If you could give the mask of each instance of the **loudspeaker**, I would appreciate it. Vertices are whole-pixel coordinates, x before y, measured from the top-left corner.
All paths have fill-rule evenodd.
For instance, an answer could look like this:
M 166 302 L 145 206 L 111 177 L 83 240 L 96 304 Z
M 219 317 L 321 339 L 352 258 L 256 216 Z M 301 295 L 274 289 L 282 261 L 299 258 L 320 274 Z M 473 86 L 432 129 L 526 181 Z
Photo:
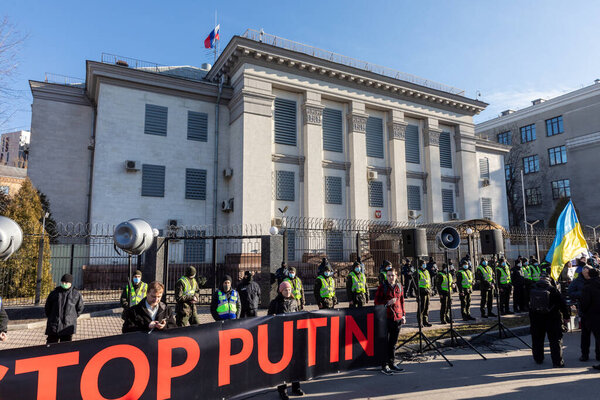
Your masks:
M 426 230 L 422 228 L 411 229 L 403 230 L 402 233 L 403 247 L 404 257 L 424 257 L 428 255 L 427 245 Z
M 7 217 L 0 216 L 0 260 L 6 260 L 15 252 L 20 248 L 23 238 L 23 233 L 19 225 L 13 220 Z
M 460 236 L 458 232 L 455 228 L 450 227 L 446 227 L 440 231 L 436 237 L 439 248 L 453 250 L 458 248 L 460 244 Z
M 502 235 L 502 231 L 499 229 L 492 229 L 490 230 L 484 230 L 480 231 L 481 250 L 482 254 L 490 255 L 493 254 L 504 254 L 504 244 Z
M 151 246 L 154 240 L 154 233 L 150 224 L 142 219 L 132 219 L 128 221 L 120 223 L 115 229 L 113 237 L 115 245 L 127 253 L 137 255 L 141 254 Z

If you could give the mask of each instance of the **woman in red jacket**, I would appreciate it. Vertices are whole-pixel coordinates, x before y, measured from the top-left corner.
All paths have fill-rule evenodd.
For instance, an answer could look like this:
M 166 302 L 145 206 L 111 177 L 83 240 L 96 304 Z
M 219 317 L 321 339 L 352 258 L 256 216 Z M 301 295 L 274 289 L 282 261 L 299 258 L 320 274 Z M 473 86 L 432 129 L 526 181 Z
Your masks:
M 397 275 L 396 270 L 392 269 L 387 271 L 387 280 L 380 284 L 376 292 L 374 300 L 374 305 L 385 305 L 387 317 L 387 351 L 386 358 L 382 366 L 381 372 L 387 375 L 397 372 L 403 371 L 403 368 L 398 367 L 395 363 L 395 350 L 401 326 L 405 321 L 404 299 L 402 287 L 397 281 Z

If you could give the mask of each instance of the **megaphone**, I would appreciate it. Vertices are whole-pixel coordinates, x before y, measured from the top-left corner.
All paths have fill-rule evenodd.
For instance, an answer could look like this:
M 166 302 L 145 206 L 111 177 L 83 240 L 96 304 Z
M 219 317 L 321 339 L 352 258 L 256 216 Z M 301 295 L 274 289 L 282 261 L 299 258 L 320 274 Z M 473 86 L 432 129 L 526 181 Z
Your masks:
M 0 215 L 0 260 L 6 260 L 15 252 L 20 248 L 23 238 L 23 233 L 19 225 L 14 220 Z
M 154 238 L 154 234 L 153 229 L 149 223 L 142 219 L 136 218 L 119 224 L 115 229 L 113 237 L 114 243 L 117 247 L 130 254 L 134 255 L 138 255 L 149 249 L 153 242 Z
M 458 232 L 455 228 L 449 227 L 445 227 L 440 231 L 436 237 L 437 242 L 439 247 L 443 249 L 453 250 L 458 248 L 460 244 L 460 236 Z

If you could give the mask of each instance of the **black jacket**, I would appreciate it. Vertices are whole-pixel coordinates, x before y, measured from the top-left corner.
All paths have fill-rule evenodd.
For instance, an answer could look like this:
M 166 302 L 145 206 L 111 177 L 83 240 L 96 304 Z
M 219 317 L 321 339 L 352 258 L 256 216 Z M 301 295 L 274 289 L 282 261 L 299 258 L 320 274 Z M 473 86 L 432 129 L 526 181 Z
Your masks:
M 83 298 L 79 292 L 74 288 L 64 289 L 59 286 L 54 289 L 49 295 L 45 304 L 45 313 L 47 318 L 46 335 L 72 335 L 76 333 L 77 318 L 82 313 L 84 306 Z
M 146 306 L 146 297 L 141 302 L 127 310 L 125 314 L 125 319 L 122 331 L 123 333 L 140 331 L 141 332 L 149 332 L 150 330 L 148 326 L 152 320 L 151 316 Z M 160 302 L 157 308 L 159 308 L 154 320 L 159 321 L 166 320 L 167 323 L 164 329 L 171 329 L 177 327 L 172 311 L 165 303 Z
M 8 325 L 8 321 L 9 319 L 7 314 L 3 306 L 1 298 L 0 299 L 0 333 L 3 332 L 7 332 Z
M 586 319 L 586 320 L 596 324 L 600 324 L 600 278 L 591 278 L 586 280 L 584 284 L 580 301 L 580 309 L 582 314 Z
M 270 302 L 268 311 L 268 315 L 273 315 L 278 314 L 298 312 L 298 304 L 295 298 L 284 298 L 280 292 L 275 299 Z
M 570 309 L 569 309 L 557 288 L 551 285 L 550 282 L 544 279 L 541 279 L 534 284 L 534 288 L 545 290 L 550 292 L 549 302 L 550 312 L 549 314 L 538 314 L 530 310 L 530 318 L 538 318 L 542 317 L 558 321 L 560 321 L 561 314 L 563 320 L 569 319 L 570 315 Z
M 237 290 L 239 294 L 240 299 L 242 308 L 244 311 L 251 310 L 257 311 L 259 305 L 261 294 L 261 290 L 259 284 L 253 280 L 243 279 L 238 286 Z

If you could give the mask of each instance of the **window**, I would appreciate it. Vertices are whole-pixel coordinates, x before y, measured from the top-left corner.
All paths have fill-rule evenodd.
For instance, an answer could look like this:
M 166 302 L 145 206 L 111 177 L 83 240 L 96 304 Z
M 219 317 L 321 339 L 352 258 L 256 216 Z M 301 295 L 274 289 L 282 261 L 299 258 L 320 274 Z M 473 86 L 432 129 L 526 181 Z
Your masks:
M 538 155 L 534 155 L 523 158 L 524 174 L 528 174 L 532 173 L 539 172 L 539 160 Z
M 323 149 L 329 151 L 338 152 L 343 153 L 343 139 L 342 116 L 342 111 L 326 108 L 324 108 L 322 116 L 323 142 Z
M 276 171 L 276 199 L 284 201 L 295 201 L 295 173 L 291 171 Z
M 549 157 L 549 162 L 550 166 L 561 164 L 565 164 L 567 161 L 566 147 L 563 145 L 564 146 L 560 146 L 548 149 Z
M 184 244 L 184 248 L 183 263 L 201 263 L 205 261 L 205 255 L 206 243 L 205 239 L 199 239 L 197 238 L 205 235 L 205 231 L 188 231 L 186 232 L 191 233 L 190 237 L 183 240 Z
M 453 213 L 454 211 L 454 197 L 453 190 L 451 189 L 442 189 L 442 206 L 443 212 Z
M 420 164 L 419 134 L 419 129 L 417 125 L 407 125 L 405 133 L 405 150 L 406 162 L 409 163 Z
M 325 176 L 325 202 L 328 204 L 342 204 L 342 178 L 333 176 Z
M 503 132 L 497 135 L 498 143 L 504 144 L 507 145 L 512 145 L 512 132 L 510 131 L 505 131 L 507 132 Z
M 571 197 L 570 186 L 570 180 L 568 179 L 562 179 L 564 180 L 560 180 L 551 182 L 552 191 L 553 197 L 553 199 L 558 199 L 564 197 Z
M 488 179 L 490 178 L 489 169 L 489 162 L 488 158 L 482 158 L 479 160 L 480 172 L 480 178 L 483 179 Z
M 407 188 L 407 200 L 408 210 L 421 211 L 421 203 L 420 186 L 408 185 Z
M 384 158 L 383 137 L 383 121 L 381 118 L 373 117 L 368 117 L 366 125 L 366 149 L 368 157 Z
M 294 101 L 277 98 L 275 100 L 274 122 L 275 128 L 275 143 L 293 146 L 296 146 L 297 118 L 296 102 Z
M 202 169 L 186 169 L 186 174 L 185 199 L 206 200 L 206 191 L 207 171 Z
M 542 202 L 541 193 L 538 187 L 535 188 L 525 189 L 526 201 L 527 206 L 531 206 L 540 205 Z
M 343 261 L 343 233 L 339 231 L 326 231 L 326 253 L 328 260 L 333 261 Z
M 492 220 L 493 218 L 492 199 L 490 198 L 481 198 L 482 212 L 483 218 L 485 219 Z
M 511 165 L 505 165 L 505 177 L 506 181 L 510 181 L 512 177 Z
M 384 207 L 383 192 L 383 182 L 379 181 L 369 181 L 369 207 Z
M 562 116 L 560 116 L 545 120 L 546 124 L 547 136 L 551 136 L 563 133 L 564 132 L 563 125 L 563 121 Z
M 142 167 L 142 191 L 141 195 L 151 197 L 164 197 L 165 173 L 166 166 L 143 164 Z
M 287 241 L 287 252 L 288 260 L 290 261 L 294 261 L 295 259 L 296 243 L 296 234 L 295 230 L 290 229 L 286 229 Z
M 450 132 L 441 132 L 439 140 L 440 164 L 440 168 L 452 168 L 452 155 L 451 140 L 451 136 Z
M 521 138 L 521 143 L 524 143 L 536 140 L 536 133 L 535 124 L 531 124 L 520 128 Z
M 188 111 L 187 139 L 196 141 L 207 142 L 208 120 L 208 116 L 206 113 L 202 113 L 190 111 Z
M 0 186 L 0 194 L 7 195 L 9 195 L 10 188 L 8 187 L 10 186 Z
M 166 107 L 155 105 L 150 104 L 146 104 L 145 109 L 145 122 L 144 133 L 153 135 L 166 136 L 167 134 L 167 130 L 168 108 Z

